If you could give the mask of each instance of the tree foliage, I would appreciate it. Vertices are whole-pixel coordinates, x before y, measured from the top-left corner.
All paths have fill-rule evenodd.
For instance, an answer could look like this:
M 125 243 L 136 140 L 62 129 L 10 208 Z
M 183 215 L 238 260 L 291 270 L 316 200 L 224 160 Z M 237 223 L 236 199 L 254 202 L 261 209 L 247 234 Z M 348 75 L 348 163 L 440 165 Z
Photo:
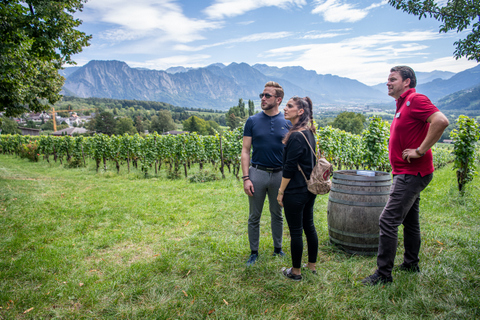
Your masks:
M 185 131 L 194 132 L 201 135 L 207 135 L 209 134 L 209 130 L 210 124 L 204 120 L 196 116 L 191 116 L 191 117 L 184 121 L 183 124 L 183 128 Z
M 457 169 L 457 176 L 458 188 L 461 193 L 463 193 L 465 184 L 471 181 L 477 173 L 476 171 L 475 158 L 475 153 L 476 151 L 475 146 L 480 137 L 480 133 L 479 126 L 474 119 L 462 115 L 457 119 L 458 129 L 453 130 L 451 134 L 454 141 L 454 151 L 455 157 L 453 169 Z
M 250 108 L 246 109 L 245 104 L 243 100 L 244 99 L 239 99 L 239 102 L 237 106 L 234 106 L 229 109 L 226 115 L 226 123 L 230 128 L 232 130 L 236 129 L 238 127 L 243 123 L 245 122 L 248 117 L 249 116 L 253 115 L 254 111 L 254 107 L 253 100 L 251 103 L 250 99 L 248 103 Z
M 123 117 L 125 118 L 118 119 L 116 125 L 116 134 L 118 135 L 122 135 L 126 133 L 128 134 L 132 134 L 132 135 L 137 133 L 137 129 L 135 128 L 134 123 L 132 119 L 127 117 Z
M 112 113 L 108 112 L 101 112 L 96 115 L 95 120 L 95 131 L 109 135 L 114 134 L 116 129 L 116 121 Z
M 21 132 L 19 128 L 18 130 L 18 123 L 14 120 L 10 119 L 6 117 L 2 117 L 1 119 L 0 117 L 0 124 L 1 134 L 5 135 L 8 134 L 18 134 Z
M 59 0 L 55 1 L 33 0 L 24 1 L 14 0 L 1 0 L 0 5 L 0 111 L 6 111 L 7 116 L 19 115 L 29 110 L 38 112 L 49 108 L 47 101 L 52 104 L 60 99 L 59 93 L 64 82 L 64 78 L 57 73 L 64 64 L 75 64 L 71 56 L 82 51 L 82 47 L 87 46 L 91 37 L 75 29 L 81 24 L 81 20 L 72 18 L 75 11 L 81 11 L 86 0 Z
M 340 113 L 334 120 L 331 127 L 337 128 L 354 134 L 360 134 L 364 129 L 364 125 L 366 121 L 365 116 L 359 113 L 349 112 L 345 111 Z
M 162 133 L 168 131 L 177 129 L 176 128 L 176 126 L 172 118 L 171 112 L 167 110 L 161 110 L 156 115 L 152 117 L 150 127 L 150 132 L 155 132 Z
M 389 0 L 389 4 L 399 10 L 412 14 L 420 18 L 432 17 L 441 22 L 439 32 L 447 33 L 448 31 L 455 30 L 458 32 L 471 28 L 470 32 L 465 39 L 462 39 L 455 42 L 456 47 L 454 54 L 456 60 L 464 56 L 469 60 L 475 60 L 480 63 L 480 2 L 477 0 L 450 0 L 446 1 L 424 0 Z

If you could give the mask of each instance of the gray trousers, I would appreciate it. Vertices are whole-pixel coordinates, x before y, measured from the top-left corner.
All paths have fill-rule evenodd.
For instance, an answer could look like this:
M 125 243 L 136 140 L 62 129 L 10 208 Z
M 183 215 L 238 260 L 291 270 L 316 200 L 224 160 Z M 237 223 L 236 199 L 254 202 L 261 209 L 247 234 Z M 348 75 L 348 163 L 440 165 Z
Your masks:
M 394 176 L 390 192 L 389 199 L 379 219 L 380 232 L 379 245 L 377 259 L 377 274 L 386 277 L 390 277 L 393 268 L 398 242 L 398 226 L 404 224 L 404 263 L 408 265 L 418 264 L 419 260 L 419 253 L 421 241 L 419 218 L 419 212 L 420 194 L 433 178 L 433 174 L 424 176 L 403 174 Z
M 251 251 L 258 251 L 259 247 L 260 227 L 260 220 L 266 196 L 268 193 L 269 206 L 271 217 L 271 224 L 273 243 L 275 248 L 282 248 L 283 226 L 283 221 L 282 210 L 277 201 L 278 190 L 280 186 L 282 177 L 282 172 L 271 173 L 251 167 L 249 169 L 249 176 L 254 188 L 254 193 L 252 197 L 249 196 L 249 208 L 248 231 L 250 246 Z

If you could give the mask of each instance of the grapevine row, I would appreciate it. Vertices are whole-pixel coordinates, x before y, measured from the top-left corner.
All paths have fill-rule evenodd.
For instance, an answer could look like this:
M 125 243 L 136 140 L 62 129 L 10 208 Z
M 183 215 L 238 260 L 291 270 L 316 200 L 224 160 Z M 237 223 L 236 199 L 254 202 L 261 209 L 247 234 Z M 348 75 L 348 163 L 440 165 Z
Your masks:
M 156 133 L 145 136 L 136 135 L 108 136 L 100 133 L 90 137 L 0 135 L 0 151 L 6 154 L 18 154 L 28 149 L 36 161 L 41 157 L 46 161 L 59 161 L 70 166 L 86 166 L 86 159 L 94 159 L 97 172 L 101 168 L 107 171 L 107 161 L 114 161 L 117 173 L 124 164 L 129 172 L 132 166 L 139 168 L 146 174 L 153 172 L 157 175 L 162 166 L 166 166 L 170 176 L 180 177 L 182 171 L 186 178 L 191 164 L 199 164 L 201 170 L 207 162 L 224 174 L 224 166 L 238 178 L 240 169 L 240 158 L 243 132 L 241 127 L 233 131 L 226 131 L 222 135 L 204 136 L 193 133 L 178 135 L 160 135 Z M 374 117 L 365 131 L 360 136 L 327 126 L 316 131 L 317 146 L 323 154 L 337 169 L 358 169 L 392 171 L 388 159 L 388 149 L 389 127 L 388 122 Z M 450 149 L 434 148 L 434 162 L 436 169 L 453 161 Z

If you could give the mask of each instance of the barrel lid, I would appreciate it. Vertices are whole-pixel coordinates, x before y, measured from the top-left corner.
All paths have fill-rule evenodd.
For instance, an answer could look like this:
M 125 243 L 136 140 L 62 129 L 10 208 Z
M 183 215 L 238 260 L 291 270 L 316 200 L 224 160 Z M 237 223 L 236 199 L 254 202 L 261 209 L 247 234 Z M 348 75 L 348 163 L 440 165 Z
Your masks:
M 347 180 L 364 181 L 387 181 L 391 180 L 391 178 L 390 173 L 379 171 L 373 171 L 375 174 L 375 176 L 358 175 L 356 170 L 341 170 L 339 171 L 334 171 L 333 176 L 334 178 Z

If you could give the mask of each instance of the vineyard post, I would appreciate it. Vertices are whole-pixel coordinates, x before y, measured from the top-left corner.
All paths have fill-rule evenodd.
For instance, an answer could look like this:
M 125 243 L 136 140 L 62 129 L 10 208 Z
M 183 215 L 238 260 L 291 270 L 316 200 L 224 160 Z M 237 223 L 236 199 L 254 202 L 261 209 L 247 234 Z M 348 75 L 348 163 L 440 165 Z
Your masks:
M 154 148 L 156 154 L 157 152 L 157 134 L 155 131 L 154 140 Z M 154 163 L 155 169 L 155 175 L 158 175 L 157 165 L 158 163 L 158 157 L 155 157 L 155 165 Z
M 84 149 L 83 145 L 82 143 L 81 148 L 82 156 L 84 165 L 86 168 L 86 163 Z
M 224 159 L 222 143 L 222 134 L 220 134 L 219 137 L 220 155 L 221 163 L 220 170 L 222 174 L 222 178 L 225 179 L 224 168 Z

